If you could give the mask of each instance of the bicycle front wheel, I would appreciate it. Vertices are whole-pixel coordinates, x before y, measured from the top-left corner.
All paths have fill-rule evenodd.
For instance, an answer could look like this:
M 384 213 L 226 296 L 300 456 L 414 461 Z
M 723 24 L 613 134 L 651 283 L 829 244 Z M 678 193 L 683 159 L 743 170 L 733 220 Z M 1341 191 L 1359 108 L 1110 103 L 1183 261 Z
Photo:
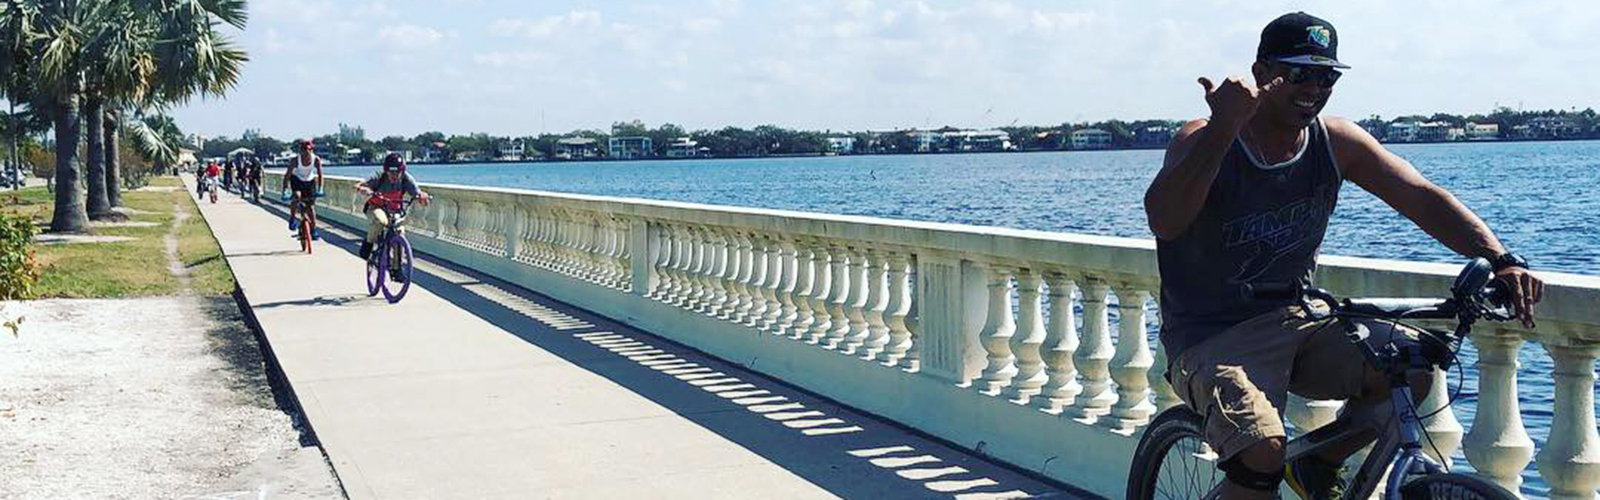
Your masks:
M 378 248 L 371 253 L 366 260 L 366 279 L 367 293 L 369 297 L 377 295 L 386 277 L 385 274 L 386 267 L 383 256 L 387 254 L 386 249 Z
M 1401 489 L 1402 500 L 1511 500 L 1519 498 L 1495 483 L 1470 475 L 1455 473 L 1435 474 L 1419 477 L 1405 484 Z
M 1157 416 L 1147 428 L 1136 449 L 1129 472 L 1126 498 L 1130 500 L 1151 500 L 1155 499 L 1190 500 L 1201 498 L 1222 481 L 1224 476 L 1216 467 L 1217 456 L 1202 439 L 1202 417 L 1185 406 L 1177 406 Z
M 394 233 L 389 237 L 387 255 L 388 253 L 387 271 L 390 275 L 390 279 L 383 281 L 383 291 L 386 298 L 390 303 L 398 302 L 404 297 L 411 285 L 413 262 L 413 256 L 412 249 L 408 241 L 398 233 Z

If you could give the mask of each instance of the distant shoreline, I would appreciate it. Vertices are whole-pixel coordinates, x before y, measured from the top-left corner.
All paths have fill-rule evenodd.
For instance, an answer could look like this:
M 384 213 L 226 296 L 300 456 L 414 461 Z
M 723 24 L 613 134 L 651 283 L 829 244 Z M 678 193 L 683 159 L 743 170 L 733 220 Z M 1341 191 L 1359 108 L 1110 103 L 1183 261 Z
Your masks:
M 987 151 L 947 151 L 908 153 L 812 154 L 780 154 L 760 156 L 724 156 L 675 158 L 671 157 L 632 158 L 544 159 L 533 159 L 502 161 L 491 160 L 470 162 L 410 162 L 409 165 L 449 166 L 456 165 L 503 165 L 601 163 L 647 161 L 712 160 L 740 160 L 774 158 L 810 158 L 831 157 L 900 156 L 972 154 L 1012 154 L 1078 152 L 1086 153 L 1140 150 L 1163 150 L 1166 146 L 1135 146 L 1129 147 L 1094 149 L 1054 149 Z M 1600 138 L 1542 138 L 1534 139 L 1456 140 L 1393 142 L 1381 142 L 1384 146 L 1399 145 L 1448 144 L 1482 144 L 1599 141 Z M 379 163 L 324 163 L 329 167 L 378 167 Z

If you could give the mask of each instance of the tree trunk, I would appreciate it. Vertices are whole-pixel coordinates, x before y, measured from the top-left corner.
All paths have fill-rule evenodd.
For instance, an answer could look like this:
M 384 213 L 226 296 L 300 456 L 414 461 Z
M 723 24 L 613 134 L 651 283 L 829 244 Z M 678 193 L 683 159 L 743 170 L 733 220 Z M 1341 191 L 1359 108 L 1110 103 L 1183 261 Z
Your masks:
M 106 190 L 108 204 L 112 207 L 122 206 L 120 196 L 121 181 L 120 176 L 120 158 L 119 149 L 120 111 L 113 109 L 108 109 L 105 113 L 104 127 L 103 131 L 104 135 Z
M 75 92 L 68 92 L 66 96 L 59 98 L 55 109 L 50 110 L 54 113 L 54 129 L 56 153 L 55 198 L 54 212 L 50 227 L 50 232 L 82 233 L 87 231 L 88 225 L 84 192 L 81 184 L 78 151 L 81 118 L 78 107 L 78 97 Z
M 106 195 L 105 152 L 103 143 L 104 101 L 99 96 L 90 95 L 84 102 L 82 112 L 85 122 L 86 151 L 87 155 L 86 162 L 87 212 L 89 217 L 94 220 L 110 219 L 113 215 Z

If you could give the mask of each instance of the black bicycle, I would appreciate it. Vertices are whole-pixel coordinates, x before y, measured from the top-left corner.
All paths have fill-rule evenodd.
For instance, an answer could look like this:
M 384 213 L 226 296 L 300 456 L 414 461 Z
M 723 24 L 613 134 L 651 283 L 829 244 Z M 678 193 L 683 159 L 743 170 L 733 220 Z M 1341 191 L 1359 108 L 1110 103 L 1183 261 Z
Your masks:
M 404 297 L 410 287 L 413 267 L 413 254 L 411 245 L 400 229 L 410 205 L 416 200 L 412 198 L 403 201 L 397 210 L 391 210 L 386 206 L 380 206 L 378 210 L 384 210 L 387 215 L 388 224 L 366 260 L 366 275 L 368 296 L 376 296 L 381 289 L 388 303 L 396 303 Z
M 1259 298 L 1297 296 L 1307 311 L 1315 311 L 1310 299 L 1319 299 L 1329 305 L 1326 313 L 1309 312 L 1316 321 L 1341 320 L 1347 339 L 1359 348 L 1368 362 L 1385 374 L 1390 386 L 1394 426 L 1342 414 L 1333 422 L 1286 442 L 1286 463 L 1356 438 L 1378 438 L 1369 456 L 1345 486 L 1345 498 L 1370 498 L 1388 470 L 1383 498 L 1410 500 L 1437 499 L 1469 500 L 1518 498 L 1498 485 L 1475 476 L 1452 472 L 1423 452 L 1425 436 L 1406 374 L 1436 367 L 1446 372 L 1455 362 L 1455 354 L 1477 320 L 1507 321 L 1513 318 L 1505 288 L 1494 280 L 1489 261 L 1479 258 L 1469 262 L 1453 282 L 1450 299 L 1378 298 L 1339 299 L 1324 289 L 1266 284 L 1246 293 Z M 1216 454 L 1202 441 L 1203 417 L 1182 404 L 1161 413 L 1148 426 L 1137 447 L 1131 464 L 1126 496 L 1129 500 L 1170 499 L 1192 500 L 1204 497 L 1224 479 L 1216 465 Z M 1405 320 L 1457 320 L 1455 331 L 1422 329 L 1418 343 L 1375 348 L 1366 341 L 1370 331 L 1353 319 L 1384 320 L 1396 325 Z

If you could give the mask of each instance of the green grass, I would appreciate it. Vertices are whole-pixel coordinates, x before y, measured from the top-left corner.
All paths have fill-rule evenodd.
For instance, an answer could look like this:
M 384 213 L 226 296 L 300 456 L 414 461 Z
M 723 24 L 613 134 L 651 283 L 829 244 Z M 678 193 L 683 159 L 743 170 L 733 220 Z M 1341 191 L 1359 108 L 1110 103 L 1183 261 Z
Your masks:
M 51 215 L 50 211 L 53 206 L 53 193 L 47 191 L 44 186 L 23 188 L 19 190 L 0 190 L 0 211 L 5 211 L 9 215 L 21 215 L 47 222 Z
M 193 199 L 185 193 L 178 193 L 185 198 L 184 208 L 190 215 L 177 232 L 179 261 L 189 270 L 192 287 L 197 295 L 223 295 L 231 293 L 237 287 L 234 277 L 208 224 L 199 214 Z
M 109 243 L 42 245 L 34 246 L 42 275 L 37 290 L 40 297 L 108 298 L 172 295 L 181 292 L 181 284 L 169 270 L 164 239 L 174 220 L 174 206 L 191 214 L 178 231 L 179 260 L 188 268 L 194 293 L 211 296 L 230 294 L 235 288 L 234 279 L 209 228 L 186 189 L 168 192 L 148 191 L 122 191 L 123 206 L 139 211 L 130 220 L 158 224 L 150 227 L 99 227 L 91 229 L 94 235 L 132 237 L 131 241 Z M 15 214 L 25 214 L 44 224 L 48 223 L 53 205 L 53 195 L 40 186 L 15 192 L 0 192 L 0 210 Z M 183 186 L 176 177 L 152 178 L 150 186 Z

